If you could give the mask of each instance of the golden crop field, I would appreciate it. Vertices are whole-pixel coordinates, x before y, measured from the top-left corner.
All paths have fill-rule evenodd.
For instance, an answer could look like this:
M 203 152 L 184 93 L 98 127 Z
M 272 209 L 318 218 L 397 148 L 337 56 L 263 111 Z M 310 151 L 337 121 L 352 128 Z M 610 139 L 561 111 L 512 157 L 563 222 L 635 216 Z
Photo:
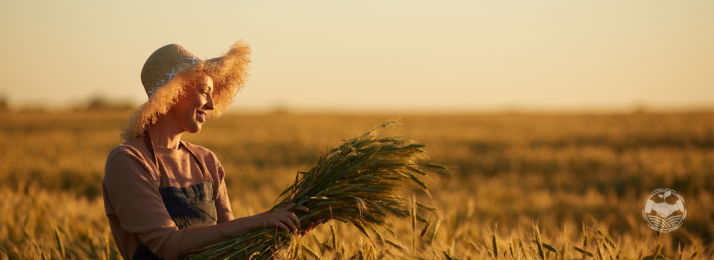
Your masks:
M 714 112 L 577 114 L 513 113 L 436 115 L 280 114 L 230 114 L 220 119 L 209 119 L 200 134 L 184 135 L 184 140 L 209 148 L 216 154 L 227 172 L 226 181 L 235 218 L 270 210 L 281 191 L 293 182 L 297 171 L 311 168 L 321 153 L 392 118 L 401 117 L 402 126 L 381 131 L 381 136 L 396 135 L 412 138 L 426 144 L 432 162 L 452 166 L 453 176 L 432 179 L 431 185 L 437 189 L 432 198 L 419 191 L 418 201 L 437 207 L 437 213 L 422 212 L 432 223 L 441 222 L 436 233 L 433 224 L 422 238 L 422 223 L 414 231 L 409 223 L 393 223 L 394 236 L 389 238 L 397 245 L 373 243 L 352 227 L 337 222 L 334 236 L 328 223 L 302 239 L 301 258 L 346 259 L 376 259 L 380 257 L 438 259 L 583 259 L 653 259 L 657 253 L 671 259 L 709 259 L 714 253 Z M 120 143 L 119 132 L 130 111 L 81 112 L 0 112 L 0 233 L 0 259 L 84 259 L 119 258 L 104 212 L 101 188 L 105 161 L 109 150 Z M 658 188 L 673 188 L 685 199 L 688 212 L 683 226 L 672 232 L 659 235 L 647 226 L 642 216 L 643 204 L 649 193 Z M 537 223 L 540 231 L 533 230 L 533 222 Z

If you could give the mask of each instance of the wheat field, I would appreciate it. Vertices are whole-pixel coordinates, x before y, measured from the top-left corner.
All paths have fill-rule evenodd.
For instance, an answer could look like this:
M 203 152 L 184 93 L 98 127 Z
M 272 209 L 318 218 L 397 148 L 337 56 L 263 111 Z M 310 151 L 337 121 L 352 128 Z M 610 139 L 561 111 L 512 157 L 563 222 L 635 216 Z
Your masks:
M 373 243 L 354 228 L 340 223 L 322 225 L 303 239 L 297 258 L 348 259 L 409 258 L 424 259 L 584 259 L 654 259 L 656 254 L 671 259 L 709 259 L 714 252 L 714 112 L 698 112 L 581 114 L 567 113 L 503 113 L 418 115 L 414 114 L 229 114 L 220 119 L 209 119 L 200 134 L 184 135 L 184 140 L 206 147 L 215 153 L 226 170 L 226 182 L 235 218 L 256 214 L 272 208 L 279 193 L 293 182 L 297 171 L 311 169 L 321 153 L 392 118 L 401 118 L 402 127 L 384 130 L 381 135 L 405 136 L 426 144 L 432 162 L 452 166 L 453 175 L 434 179 L 430 183 L 436 190 L 431 198 L 421 191 L 413 191 L 419 201 L 437 208 L 436 213 L 423 213 L 433 225 L 422 234 L 424 225 L 399 222 L 390 224 L 395 233 L 387 244 Z M 101 191 L 104 164 L 109 150 L 120 143 L 119 132 L 131 111 L 0 112 L 0 245 L 0 259 L 119 259 L 104 212 Z M 642 217 L 643 201 L 656 188 L 672 188 L 685 198 L 688 212 L 683 226 L 670 233 L 658 234 L 648 227 Z

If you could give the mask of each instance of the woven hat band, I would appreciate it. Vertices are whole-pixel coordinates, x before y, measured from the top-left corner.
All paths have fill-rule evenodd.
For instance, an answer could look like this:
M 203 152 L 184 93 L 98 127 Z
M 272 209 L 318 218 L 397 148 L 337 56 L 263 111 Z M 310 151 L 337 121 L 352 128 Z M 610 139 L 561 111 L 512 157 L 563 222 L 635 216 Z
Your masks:
M 141 74 L 141 80 L 148 97 L 151 98 L 156 91 L 165 85 L 177 75 L 181 71 L 191 67 L 202 61 L 180 45 L 174 44 L 170 44 L 156 50 L 147 60 L 144 65 Z

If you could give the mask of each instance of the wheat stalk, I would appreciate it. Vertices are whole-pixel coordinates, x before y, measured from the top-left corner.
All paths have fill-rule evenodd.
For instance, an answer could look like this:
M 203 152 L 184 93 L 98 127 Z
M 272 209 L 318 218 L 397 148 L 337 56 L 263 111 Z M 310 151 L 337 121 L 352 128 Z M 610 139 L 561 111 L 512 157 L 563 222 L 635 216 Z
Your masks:
M 303 224 L 319 219 L 335 219 L 354 226 L 374 243 L 374 238 L 399 248 L 398 244 L 385 240 L 380 233 L 385 230 L 394 233 L 383 227 L 390 219 L 411 219 L 413 231 L 417 221 L 427 223 L 425 218 L 417 214 L 417 205 L 432 212 L 436 209 L 416 202 L 415 198 L 410 200 L 399 197 L 408 189 L 415 188 L 423 191 L 430 195 L 430 189 L 422 179 L 427 177 L 433 172 L 444 174 L 448 173 L 448 168 L 440 165 L 422 163 L 428 159 L 423 148 L 426 146 L 409 139 L 393 137 L 376 139 L 379 127 L 360 136 L 353 138 L 334 148 L 319 159 L 315 167 L 305 172 L 298 173 L 294 184 L 289 187 L 279 196 L 283 198 L 274 208 L 290 203 L 296 203 L 290 210 L 295 212 Z M 207 247 L 203 252 L 190 256 L 194 259 L 268 259 L 278 256 L 291 254 L 294 256 L 301 248 L 297 242 L 299 237 L 273 227 L 263 227 L 244 235 L 231 237 L 228 241 Z M 399 123 L 395 119 L 381 125 L 382 129 Z M 299 206 L 305 206 L 311 209 L 308 213 L 294 210 Z M 438 230 L 438 221 L 434 233 Z

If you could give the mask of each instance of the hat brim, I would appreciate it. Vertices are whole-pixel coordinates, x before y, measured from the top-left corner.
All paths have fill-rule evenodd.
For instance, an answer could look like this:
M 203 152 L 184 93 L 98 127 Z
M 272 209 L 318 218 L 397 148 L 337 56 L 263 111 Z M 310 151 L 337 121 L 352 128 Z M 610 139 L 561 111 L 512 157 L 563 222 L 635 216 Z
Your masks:
M 142 136 L 160 117 L 168 112 L 184 93 L 184 86 L 195 83 L 204 74 L 209 76 L 213 80 L 214 90 L 212 95 L 214 103 L 214 110 L 210 112 L 208 116 L 218 117 L 228 110 L 235 96 L 244 87 L 247 77 L 251 51 L 249 46 L 241 40 L 232 45 L 228 52 L 223 56 L 204 61 L 197 62 L 194 66 L 181 71 L 163 87 L 159 89 L 143 104 L 131 114 L 129 123 L 121 135 L 122 139 L 129 140 Z

